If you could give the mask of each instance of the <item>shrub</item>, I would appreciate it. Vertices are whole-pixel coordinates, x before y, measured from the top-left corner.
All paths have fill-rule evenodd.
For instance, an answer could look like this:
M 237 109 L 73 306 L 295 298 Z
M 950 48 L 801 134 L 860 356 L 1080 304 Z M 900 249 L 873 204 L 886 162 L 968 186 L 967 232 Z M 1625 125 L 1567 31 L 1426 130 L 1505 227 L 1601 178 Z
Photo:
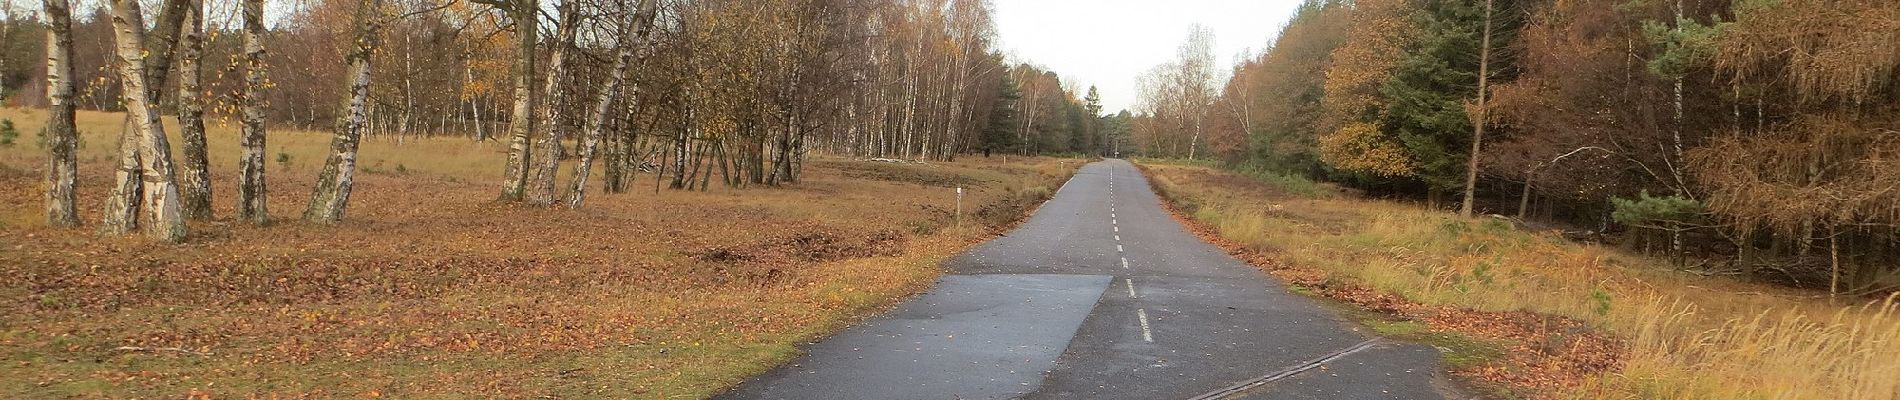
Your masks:
M 14 123 L 9 119 L 0 119 L 0 147 L 11 147 L 20 135 L 15 127 Z

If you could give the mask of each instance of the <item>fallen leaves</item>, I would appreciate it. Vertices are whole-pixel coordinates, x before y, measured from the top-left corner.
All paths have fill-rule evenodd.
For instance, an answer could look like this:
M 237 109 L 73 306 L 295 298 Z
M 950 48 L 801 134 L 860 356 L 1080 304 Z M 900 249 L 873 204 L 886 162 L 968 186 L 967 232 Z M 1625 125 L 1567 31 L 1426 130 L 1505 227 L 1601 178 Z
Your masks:
M 189 386 L 218 397 L 415 397 L 423 395 L 505 394 L 519 397 L 571 393 L 641 398 L 640 393 L 705 395 L 790 356 L 791 346 L 849 323 L 925 286 L 935 277 L 937 261 L 982 238 L 995 226 L 971 223 L 969 229 L 912 230 L 913 224 L 951 225 L 950 196 L 932 185 L 949 181 L 973 186 L 965 206 L 1020 210 L 1036 198 L 1000 188 L 1054 186 L 1066 176 L 1045 174 L 1041 159 L 1008 164 L 944 163 L 877 167 L 886 174 L 875 179 L 851 178 L 838 162 L 813 163 L 805 183 L 788 188 L 604 195 L 581 212 L 492 204 L 493 186 L 409 174 L 360 176 L 350 220 L 336 227 L 303 224 L 284 214 L 277 225 L 263 229 L 242 224 L 200 224 L 188 246 L 166 246 L 134 238 L 101 238 L 88 230 L 0 227 L 0 240 L 33 237 L 0 254 L 0 274 L 12 280 L 0 290 L 0 340 L 4 342 L 0 375 L 28 377 L 0 381 L 0 397 L 28 390 L 58 398 L 105 376 L 135 377 L 133 381 L 105 380 L 95 389 L 115 397 L 179 397 Z M 276 204 L 301 204 L 308 177 L 277 174 L 270 184 Z M 37 192 L 0 192 L 7 210 L 36 211 Z M 81 194 L 104 194 L 104 168 L 86 168 Z M 0 176 L 0 187 L 33 187 L 37 175 Z M 579 368 L 586 373 L 549 374 Z

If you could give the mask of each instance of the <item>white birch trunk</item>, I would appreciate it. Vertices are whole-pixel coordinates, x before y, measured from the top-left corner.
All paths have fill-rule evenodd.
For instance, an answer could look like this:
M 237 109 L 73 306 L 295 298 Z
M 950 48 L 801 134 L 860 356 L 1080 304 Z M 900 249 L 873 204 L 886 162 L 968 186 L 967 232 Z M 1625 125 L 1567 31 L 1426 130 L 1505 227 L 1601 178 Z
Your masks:
M 139 212 L 145 207 L 141 193 L 145 192 L 144 166 L 147 162 L 140 153 L 142 137 L 132 113 L 127 112 L 119 143 L 119 165 L 115 173 L 115 182 L 111 193 L 106 200 L 107 205 L 102 219 L 101 232 L 110 235 L 126 234 L 141 227 Z M 145 103 L 154 104 L 159 102 L 164 82 L 168 76 L 172 52 L 188 2 L 184 0 L 166 0 L 155 28 L 140 38 L 145 47 L 140 55 L 144 77 L 159 84 L 147 85 L 143 94 Z M 137 27 L 143 32 L 143 24 Z
M 625 82 L 629 70 L 635 59 L 637 53 L 644 53 L 648 37 L 650 33 L 657 0 L 640 0 L 637 13 L 633 18 L 638 31 L 617 49 L 615 61 L 607 86 L 602 88 L 595 101 L 585 127 L 585 136 L 579 161 L 569 189 L 568 207 L 579 208 L 584 204 L 586 185 L 608 116 L 616 96 Z M 638 101 L 639 89 L 637 84 L 630 88 L 632 101 Z
M 180 205 L 168 140 L 155 103 L 148 100 L 148 90 L 154 86 L 148 79 L 143 15 L 137 0 L 115 0 L 112 12 L 119 66 L 125 101 L 136 132 L 143 191 L 140 199 L 150 220 L 144 227 L 146 235 L 155 240 L 174 243 L 183 241 L 188 233 Z
M 1474 130 L 1468 158 L 1465 184 L 1463 190 L 1463 197 L 1460 208 L 1460 216 L 1471 217 L 1474 211 L 1475 191 L 1483 139 L 1488 121 L 1488 106 L 1487 102 L 1488 74 L 1492 28 L 1493 0 L 1486 0 L 1484 27 L 1482 31 L 1480 58 L 1480 67 L 1477 97 L 1477 116 L 1474 122 Z
M 241 129 L 237 211 L 239 219 L 258 225 L 268 224 L 267 189 L 265 174 L 266 130 L 264 89 L 266 72 L 264 62 L 265 47 L 263 43 L 264 25 L 264 0 L 245 0 L 241 3 L 243 20 L 243 61 L 245 69 L 240 96 Z
M 515 32 L 517 40 L 514 101 L 509 130 L 509 147 L 500 199 L 504 201 L 520 201 L 524 199 L 532 151 L 531 137 L 536 123 L 533 110 L 538 99 L 533 83 L 536 65 L 535 51 L 538 31 L 538 0 L 516 0 L 508 5 L 515 23 Z
M 325 224 L 339 223 L 343 218 L 351 192 L 359 142 L 367 123 L 367 107 L 372 74 L 371 63 L 378 44 L 377 39 L 381 23 L 380 9 L 382 0 L 360 0 L 356 11 L 354 49 L 346 56 L 347 68 L 346 79 L 347 91 L 343 114 L 339 116 L 331 146 L 331 152 L 319 177 L 309 205 L 304 214 L 305 220 Z
M 561 5 L 562 11 L 556 40 L 552 43 L 553 49 L 542 92 L 549 96 L 543 106 L 543 122 L 540 126 L 541 138 L 534 145 L 538 153 L 534 155 L 533 173 L 529 182 L 527 197 L 529 203 L 546 206 L 551 205 L 556 199 L 555 189 L 560 161 L 565 149 L 562 143 L 566 129 L 563 125 L 564 90 L 561 84 L 565 77 L 567 57 L 573 42 L 578 20 L 577 0 L 566 0 Z
M 79 222 L 75 203 L 77 134 L 75 124 L 75 106 L 72 102 L 75 72 L 72 62 L 73 52 L 71 30 L 70 0 L 43 0 L 44 19 L 48 25 L 46 41 L 48 117 L 45 130 L 49 155 L 46 188 L 46 220 L 49 225 L 61 227 L 77 226 Z
M 203 53 L 203 6 L 194 0 L 186 13 L 180 37 L 178 63 L 178 74 L 179 82 L 177 96 L 178 119 L 181 135 L 181 166 L 184 171 L 179 176 L 182 206 L 186 217 L 195 220 L 207 220 L 212 218 L 212 192 L 206 146 L 201 60 Z

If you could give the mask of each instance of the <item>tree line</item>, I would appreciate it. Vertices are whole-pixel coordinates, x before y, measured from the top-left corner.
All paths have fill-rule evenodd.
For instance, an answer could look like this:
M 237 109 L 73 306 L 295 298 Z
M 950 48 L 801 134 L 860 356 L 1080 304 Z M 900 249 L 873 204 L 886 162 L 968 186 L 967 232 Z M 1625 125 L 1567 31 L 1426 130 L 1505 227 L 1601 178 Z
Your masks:
M 1881 0 L 1308 0 L 1265 51 L 1245 56 L 1224 80 L 1202 78 L 1207 59 L 1191 36 L 1179 60 L 1150 73 L 1135 124 L 1141 150 L 1150 155 L 1217 159 L 1231 166 L 1338 182 L 1379 194 L 1422 197 L 1431 205 L 1528 217 L 1623 232 L 1626 242 L 1687 263 L 1689 253 L 1710 256 L 1703 272 L 1746 275 L 1857 295 L 1899 288 L 1900 192 L 1895 190 L 1900 140 L 1900 3 Z
M 1114 118 L 1103 118 L 1093 90 L 1084 98 L 1058 75 L 1030 64 L 1010 61 L 995 48 L 991 5 L 985 0 L 565 0 L 326 0 L 266 4 L 266 0 L 162 0 L 153 11 L 137 0 L 111 0 L 81 10 L 70 0 L 42 0 L 38 10 L 8 13 L 0 39 L 10 54 L 45 54 L 41 62 L 0 59 L 0 80 L 9 104 L 49 108 L 47 218 L 52 225 L 78 226 L 81 212 L 72 208 L 76 177 L 74 109 L 127 112 L 111 195 L 98 225 L 110 235 L 142 230 L 156 240 L 182 241 L 188 221 L 213 219 L 204 129 L 206 119 L 238 120 L 242 145 L 236 218 L 260 225 L 270 222 L 264 182 L 267 129 L 272 126 L 328 130 L 333 140 L 302 218 L 319 224 L 343 221 L 354 181 L 356 152 L 365 139 L 403 143 L 417 138 L 451 136 L 492 143 L 506 155 L 497 190 L 500 201 L 542 206 L 582 207 L 591 181 L 608 193 L 629 192 L 637 175 L 647 173 L 657 185 L 687 190 L 796 183 L 813 151 L 855 157 L 948 161 L 966 153 L 1100 153 L 1109 147 Z M 179 120 L 177 136 L 158 122 L 168 114 Z M 183 142 L 172 155 L 171 140 Z

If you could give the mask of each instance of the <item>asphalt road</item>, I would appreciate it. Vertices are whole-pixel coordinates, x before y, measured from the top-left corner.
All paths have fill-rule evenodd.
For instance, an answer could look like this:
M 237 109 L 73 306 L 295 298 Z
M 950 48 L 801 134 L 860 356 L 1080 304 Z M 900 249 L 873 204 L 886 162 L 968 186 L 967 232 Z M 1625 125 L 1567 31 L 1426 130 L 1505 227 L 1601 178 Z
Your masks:
M 806 355 L 755 378 L 718 397 L 730 399 L 1168 399 L 1213 398 L 1314 399 L 1432 399 L 1457 397 L 1437 372 L 1440 357 L 1435 348 L 1377 340 L 1353 328 L 1311 300 L 1288 292 L 1280 283 L 1187 232 L 1170 217 L 1137 169 L 1123 160 L 1108 160 L 1087 165 L 1018 229 L 947 261 L 948 273 L 931 290 L 884 315 L 806 347 Z

